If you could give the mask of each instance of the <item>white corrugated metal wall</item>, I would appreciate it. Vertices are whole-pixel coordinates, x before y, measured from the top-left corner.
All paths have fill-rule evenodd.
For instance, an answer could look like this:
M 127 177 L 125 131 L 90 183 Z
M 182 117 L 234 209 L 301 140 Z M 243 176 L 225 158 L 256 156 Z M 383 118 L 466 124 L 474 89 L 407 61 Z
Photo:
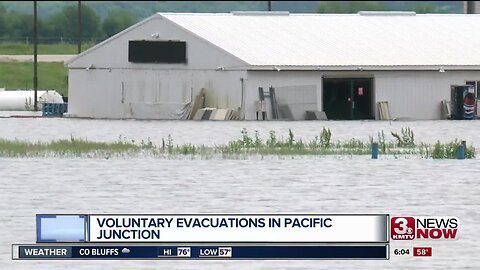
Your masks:
M 104 118 L 167 119 L 179 119 L 174 114 L 189 102 L 204 88 L 206 92 L 206 106 L 220 108 L 238 109 L 241 105 L 241 83 L 240 78 L 244 77 L 245 71 L 235 71 L 223 72 L 219 75 L 217 71 L 161 70 L 134 70 L 106 69 L 85 71 L 81 69 L 70 70 L 69 85 L 76 85 L 78 90 L 70 92 L 69 115 L 77 117 Z
M 306 116 L 306 111 L 315 111 L 318 109 L 317 102 L 317 96 L 318 92 L 317 85 L 297 85 L 293 86 L 285 86 L 275 87 L 275 95 L 278 106 L 279 113 L 280 119 L 284 119 L 291 120 L 304 120 Z
M 450 85 L 463 85 L 467 81 L 480 79 L 480 71 L 447 71 L 443 73 L 436 71 L 395 71 L 375 72 L 374 78 L 375 97 L 376 101 L 388 101 L 391 115 L 394 118 L 429 119 L 441 119 L 441 107 L 440 105 L 442 100 L 450 100 Z M 379 111 L 375 110 L 377 120 Z
M 317 106 L 318 110 L 322 110 L 322 77 L 355 78 L 369 77 L 373 79 L 374 102 L 372 104 L 376 119 L 379 118 L 376 106 L 376 102 L 383 101 L 388 101 L 390 110 L 391 117 L 401 119 L 441 119 L 441 107 L 440 105 L 442 100 L 450 100 L 450 85 L 461 85 L 468 81 L 480 81 L 480 71 L 447 71 L 443 73 L 436 71 L 384 71 L 364 72 L 368 74 L 359 74 L 344 72 L 293 71 L 248 71 L 248 90 L 246 96 L 246 119 L 252 120 L 256 118 L 255 111 L 255 101 L 259 100 L 258 87 L 263 87 L 266 92 L 270 86 L 279 87 L 309 85 L 317 85 Z M 271 118 L 270 107 L 267 107 L 269 119 Z
M 110 39 L 99 44 L 75 58 L 68 63 L 68 68 L 86 68 L 92 64 L 98 68 L 102 68 L 161 69 L 214 69 L 220 66 L 241 66 L 246 64 L 229 54 L 187 31 L 182 29 L 177 25 L 165 19 L 158 15 L 155 15 L 129 28 Z M 158 35 L 158 40 L 183 40 L 187 42 L 187 51 L 188 65 L 182 64 L 162 64 L 132 63 L 128 62 L 128 40 L 157 40 L 157 38 L 151 36 Z
M 104 118 L 170 119 L 178 119 L 174 113 L 180 109 L 205 87 L 206 93 L 206 105 L 211 107 L 235 109 L 241 106 L 241 98 L 242 88 L 240 79 L 245 77 L 246 71 L 217 71 L 217 67 L 239 66 L 245 64 L 205 41 L 181 29 L 157 15 L 127 30 L 113 39 L 97 46 L 69 63 L 69 115 L 77 117 Z M 159 33 L 161 40 L 182 40 L 187 42 L 187 64 L 138 64 L 128 62 L 128 41 L 142 39 L 152 40 L 152 34 Z
M 317 106 L 317 110 L 321 110 L 322 101 L 321 100 L 322 76 L 321 72 L 309 71 L 248 71 L 248 78 L 245 107 L 245 119 L 252 120 L 256 119 L 256 114 L 255 101 L 259 101 L 259 93 L 258 88 L 262 87 L 266 93 L 270 86 L 277 87 L 288 87 L 295 88 L 295 86 L 302 87 L 306 85 L 312 86 L 316 86 L 317 91 L 316 100 L 311 102 L 316 102 Z M 270 107 L 267 105 L 267 118 L 271 120 L 271 114 Z

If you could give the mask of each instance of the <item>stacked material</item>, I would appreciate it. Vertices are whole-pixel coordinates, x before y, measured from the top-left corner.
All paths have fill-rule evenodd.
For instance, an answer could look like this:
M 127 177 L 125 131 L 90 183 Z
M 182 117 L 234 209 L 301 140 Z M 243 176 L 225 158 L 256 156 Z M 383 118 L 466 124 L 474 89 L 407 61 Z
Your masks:
M 188 111 L 189 115 L 184 119 L 197 120 L 240 120 L 239 116 L 240 114 L 238 110 L 228 109 L 205 108 L 205 90 L 203 87 L 195 98 L 192 105 L 191 103 Z
M 196 97 L 192 105 L 192 106 L 188 119 L 193 120 L 198 120 L 200 119 L 195 119 L 195 117 L 200 108 L 203 108 L 205 103 L 205 90 L 203 87 L 200 91 L 200 92 Z
M 63 117 L 63 114 L 67 112 L 68 108 L 68 104 L 66 103 L 44 103 L 43 105 L 42 112 L 42 116 L 51 117 Z
M 380 120 L 391 120 L 391 118 L 389 108 L 388 101 L 381 101 L 377 103 L 378 110 L 379 112 L 379 116 Z
M 442 111 L 441 119 L 451 119 L 451 103 L 446 100 L 442 100 L 441 103 L 441 113 Z
M 237 120 L 239 119 L 237 110 L 227 109 L 205 108 L 203 108 L 198 110 L 193 118 L 193 120 Z

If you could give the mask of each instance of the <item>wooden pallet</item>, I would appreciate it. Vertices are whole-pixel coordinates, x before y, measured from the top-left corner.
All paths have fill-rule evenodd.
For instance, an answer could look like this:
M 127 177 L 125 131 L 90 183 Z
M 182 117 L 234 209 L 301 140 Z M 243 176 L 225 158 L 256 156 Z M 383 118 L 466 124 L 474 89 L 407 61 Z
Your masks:
M 193 103 L 191 112 L 188 118 L 188 119 L 193 120 L 198 120 L 200 119 L 195 119 L 197 113 L 200 109 L 204 107 L 205 101 L 205 90 L 203 87 L 200 91 L 200 92 L 196 97 Z M 200 118 L 201 120 L 201 115 Z M 202 114 L 203 116 L 203 113 Z

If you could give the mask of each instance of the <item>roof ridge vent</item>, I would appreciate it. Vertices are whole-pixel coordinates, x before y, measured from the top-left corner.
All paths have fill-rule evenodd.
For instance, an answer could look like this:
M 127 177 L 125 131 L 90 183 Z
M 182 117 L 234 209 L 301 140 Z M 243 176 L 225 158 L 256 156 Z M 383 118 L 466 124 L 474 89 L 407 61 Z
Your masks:
M 231 14 L 237 16 L 289 16 L 291 12 L 287 11 L 231 11 Z
M 360 11 L 357 13 L 361 16 L 416 16 L 416 12 L 414 11 Z

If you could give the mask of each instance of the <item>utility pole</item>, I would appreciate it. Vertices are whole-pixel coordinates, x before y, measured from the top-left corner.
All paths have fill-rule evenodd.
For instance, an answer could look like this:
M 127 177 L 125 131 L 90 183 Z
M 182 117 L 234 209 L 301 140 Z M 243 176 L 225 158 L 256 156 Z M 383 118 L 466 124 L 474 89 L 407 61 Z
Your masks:
M 78 12 L 77 17 L 77 34 L 78 50 L 78 54 L 82 53 L 81 52 L 82 34 L 82 26 L 81 21 L 82 23 L 81 16 L 81 1 L 78 1 L 78 5 L 77 12 Z
M 34 71 L 33 78 L 34 98 L 34 111 L 38 111 L 37 95 L 37 91 L 38 85 L 37 86 L 38 81 L 37 74 L 37 1 L 34 1 L 34 7 L 33 28 L 33 34 L 34 54 Z
M 271 2 L 273 1 L 267 1 L 268 3 L 268 11 L 272 11 L 272 3 Z

